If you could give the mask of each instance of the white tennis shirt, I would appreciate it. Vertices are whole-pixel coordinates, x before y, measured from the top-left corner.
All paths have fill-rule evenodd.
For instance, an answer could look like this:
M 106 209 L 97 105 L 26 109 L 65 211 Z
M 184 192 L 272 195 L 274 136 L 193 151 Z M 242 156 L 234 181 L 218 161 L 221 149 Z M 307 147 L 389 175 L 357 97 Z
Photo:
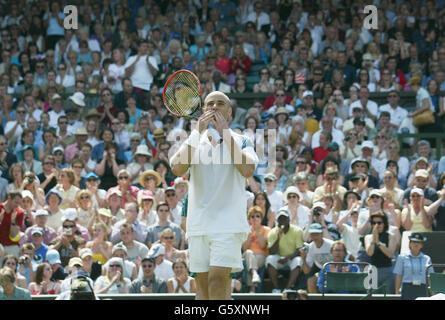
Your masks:
M 225 142 L 220 143 L 214 148 L 211 144 L 206 131 L 200 136 L 199 145 L 195 152 L 190 169 L 190 176 L 187 217 L 186 225 L 187 237 L 192 236 L 210 235 L 217 233 L 229 233 L 250 232 L 247 216 L 247 200 L 245 190 L 246 178 L 242 176 L 235 166 L 229 150 Z M 238 134 L 230 130 L 236 144 L 240 146 L 242 150 L 254 160 L 256 166 L 260 162 L 255 152 L 253 143 L 248 137 Z

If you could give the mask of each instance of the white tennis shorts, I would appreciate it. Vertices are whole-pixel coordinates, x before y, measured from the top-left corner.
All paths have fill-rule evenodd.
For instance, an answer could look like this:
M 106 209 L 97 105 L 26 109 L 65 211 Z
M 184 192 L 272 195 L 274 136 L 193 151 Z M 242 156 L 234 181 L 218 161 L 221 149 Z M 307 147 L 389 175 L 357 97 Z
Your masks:
M 241 248 L 242 244 L 247 238 L 247 233 L 235 233 L 231 234 L 221 233 L 216 234 L 199 236 L 191 236 L 188 238 L 190 261 L 190 271 L 192 272 L 199 273 L 208 272 L 211 267 L 225 267 L 232 268 L 232 272 L 239 272 L 243 270 L 242 255 Z

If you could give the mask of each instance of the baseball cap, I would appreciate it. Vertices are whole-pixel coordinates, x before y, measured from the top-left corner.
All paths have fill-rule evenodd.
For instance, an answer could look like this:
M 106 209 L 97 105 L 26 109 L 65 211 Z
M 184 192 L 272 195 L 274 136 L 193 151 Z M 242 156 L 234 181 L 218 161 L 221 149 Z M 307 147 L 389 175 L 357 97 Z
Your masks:
M 264 176 L 264 180 L 268 180 L 275 181 L 277 180 L 276 176 L 272 173 L 269 173 Z
M 337 142 L 332 142 L 328 144 L 327 150 L 330 151 L 332 150 L 333 151 L 339 150 L 339 146 Z
M 100 215 L 111 218 L 112 217 L 112 213 L 111 213 L 110 209 L 106 208 L 100 208 L 98 211 Z
M 307 90 L 303 92 L 302 98 L 304 98 L 308 96 L 313 96 L 313 92 L 309 90 Z
M 374 195 L 379 197 L 382 198 L 383 198 L 383 196 L 381 192 L 377 189 L 373 189 L 370 193 L 369 195 L 369 199 L 371 196 L 375 196 Z
M 141 200 L 148 199 L 154 200 L 154 196 L 152 191 L 145 189 L 147 190 L 143 190 L 141 194 Z M 172 187 L 168 187 L 172 189 L 169 189 L 174 191 L 176 190 Z M 167 191 L 166 189 L 165 191 Z
M 419 157 L 415 162 L 415 164 L 417 164 L 422 161 L 426 163 L 426 164 L 430 163 L 427 161 L 429 160 L 424 157 Z
M 83 263 L 81 259 L 82 258 L 76 257 L 74 257 L 70 259 L 69 262 L 68 266 L 71 267 L 71 268 L 76 266 L 77 265 L 81 266 L 82 267 L 83 267 Z
M 127 255 L 128 253 L 127 248 L 124 244 L 120 243 L 119 243 L 115 245 L 114 245 L 112 249 L 112 255 L 113 253 L 114 255 L 115 251 L 119 250 L 123 250 Z
M 321 233 L 323 232 L 323 228 L 322 228 L 321 224 L 317 223 L 312 223 L 309 228 L 309 233 Z
M 415 194 L 415 193 L 420 195 L 423 196 L 424 196 L 424 193 L 422 189 L 416 187 L 414 188 L 410 191 L 410 195 Z
M 34 217 L 41 216 L 47 216 L 49 215 L 48 211 L 43 209 L 41 209 L 37 210 L 34 214 Z
M 321 209 L 326 210 L 326 206 L 324 202 L 320 201 L 316 202 L 312 205 L 312 207 L 313 209 L 318 207 L 319 208 L 323 208 Z
M 289 212 L 286 207 L 283 207 L 279 209 L 277 213 L 276 218 L 277 219 L 281 216 L 285 216 L 289 218 Z
M 63 153 L 64 153 L 64 151 L 63 147 L 58 146 L 56 147 L 52 150 L 52 153 L 54 156 L 55 152 L 60 151 Z
M 38 227 L 33 227 L 31 231 L 31 235 L 38 234 L 40 234 L 42 237 L 44 234 L 44 230 L 42 228 Z
M 369 163 L 366 159 L 360 158 L 356 158 L 358 159 L 354 159 L 351 164 L 351 167 L 354 167 L 355 164 L 361 162 L 361 163 L 365 163 L 369 169 Z
M 99 180 L 100 179 L 98 175 L 94 172 L 89 172 L 85 177 L 86 180 L 91 179 L 91 178 Z
M 335 167 L 330 167 L 326 168 L 326 169 L 324 174 L 327 175 L 334 174 L 338 174 L 338 169 Z
M 77 219 L 77 213 L 76 209 L 72 208 L 68 208 L 63 211 L 63 215 L 61 219 L 62 223 L 63 222 L 67 220 L 74 221 Z
M 176 189 L 172 186 L 169 186 L 171 187 L 167 187 L 165 190 L 165 194 L 167 191 L 172 191 L 176 193 Z
M 313 153 L 313 149 L 310 147 L 308 146 L 303 148 L 302 153 L 303 153 L 307 151 L 311 152 L 312 155 Z
M 58 251 L 54 249 L 50 249 L 49 251 L 48 249 L 46 256 L 46 260 L 52 265 L 59 263 L 59 264 L 61 263 L 60 256 L 59 252 Z
M 374 149 L 374 145 L 372 141 L 366 140 L 368 141 L 363 141 L 361 145 L 361 150 L 363 150 L 365 148 Z
M 113 195 L 115 194 L 121 197 L 122 197 L 122 193 L 119 189 L 115 187 L 116 188 L 112 188 L 108 190 L 107 197 L 106 195 L 107 200 Z
M 415 175 L 415 177 L 419 177 L 428 178 L 429 176 L 429 174 L 427 170 L 423 169 L 418 169 L 420 170 L 416 170 Z
M 165 248 L 162 244 L 158 243 L 159 244 L 154 244 L 151 248 L 148 254 L 148 256 L 149 256 L 154 259 L 155 258 L 161 255 L 164 255 L 165 253 Z
M 81 248 L 79 252 L 79 256 L 82 260 L 83 259 L 88 256 L 93 256 L 93 253 L 91 249 L 89 248 L 82 248 L 82 250 Z
M 28 197 L 29 198 L 34 202 L 34 197 L 32 193 L 28 190 L 23 190 L 21 193 L 23 199 Z

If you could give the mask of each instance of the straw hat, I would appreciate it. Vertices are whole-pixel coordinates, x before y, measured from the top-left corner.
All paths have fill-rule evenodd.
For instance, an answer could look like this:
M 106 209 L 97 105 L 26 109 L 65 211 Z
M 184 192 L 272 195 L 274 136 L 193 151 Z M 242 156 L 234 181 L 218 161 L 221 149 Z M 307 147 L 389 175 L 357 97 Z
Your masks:
M 141 186 L 144 186 L 145 184 L 145 178 L 150 175 L 155 177 L 156 181 L 155 185 L 158 186 L 161 184 L 162 180 L 161 176 L 156 171 L 152 170 L 146 170 L 148 171 L 144 171 L 140 176 L 139 181 Z

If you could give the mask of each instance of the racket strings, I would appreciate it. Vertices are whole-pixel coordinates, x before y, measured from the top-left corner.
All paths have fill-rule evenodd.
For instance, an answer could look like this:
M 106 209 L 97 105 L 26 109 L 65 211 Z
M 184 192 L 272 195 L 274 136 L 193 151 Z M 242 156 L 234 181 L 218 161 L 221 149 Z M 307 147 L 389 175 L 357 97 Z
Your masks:
M 174 77 L 168 84 L 165 93 L 166 107 L 176 114 L 183 116 L 189 116 L 193 114 L 197 108 L 201 107 L 200 89 L 199 85 L 195 78 L 187 72 L 181 72 Z

